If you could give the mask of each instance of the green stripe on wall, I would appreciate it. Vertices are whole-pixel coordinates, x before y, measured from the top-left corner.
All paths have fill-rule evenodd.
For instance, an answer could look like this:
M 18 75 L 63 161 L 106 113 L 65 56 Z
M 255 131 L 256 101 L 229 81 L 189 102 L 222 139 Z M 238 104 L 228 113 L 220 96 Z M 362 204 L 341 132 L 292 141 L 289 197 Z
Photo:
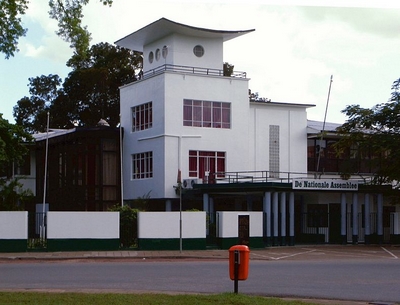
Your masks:
M 236 245 L 238 245 L 238 238 L 236 237 L 232 237 L 234 238 L 219 238 L 218 240 L 218 244 L 221 249 L 228 249 L 233 246 Z M 249 248 L 264 248 L 265 246 L 263 239 L 263 237 L 250 237 L 249 240 Z
M 54 251 L 106 251 L 117 250 L 119 249 L 120 241 L 119 239 L 47 239 L 47 251 L 51 252 Z
M 27 248 L 27 240 L 25 239 L 1 239 L 0 242 L 0 252 L 26 252 Z
M 154 238 L 154 239 L 138 239 L 139 250 L 180 250 L 180 239 L 159 239 Z M 182 249 L 187 250 L 206 250 L 206 238 L 194 238 L 192 239 L 182 239 Z

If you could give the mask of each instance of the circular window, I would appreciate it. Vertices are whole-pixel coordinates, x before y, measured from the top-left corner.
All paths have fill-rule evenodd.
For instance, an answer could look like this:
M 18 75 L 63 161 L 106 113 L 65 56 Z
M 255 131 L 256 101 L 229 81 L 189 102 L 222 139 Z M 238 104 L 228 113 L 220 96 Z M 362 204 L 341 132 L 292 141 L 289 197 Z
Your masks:
M 154 59 L 154 53 L 151 51 L 149 54 L 149 55 L 148 59 L 150 63 L 152 63 Z
M 194 56 L 201 57 L 204 55 L 204 48 L 200 45 L 196 45 L 193 50 L 193 53 L 196 55 Z
M 162 57 L 165 59 L 167 57 L 168 53 L 168 47 L 166 46 L 164 46 L 162 50 Z
M 160 49 L 157 49 L 155 54 L 157 62 L 160 58 L 161 54 Z

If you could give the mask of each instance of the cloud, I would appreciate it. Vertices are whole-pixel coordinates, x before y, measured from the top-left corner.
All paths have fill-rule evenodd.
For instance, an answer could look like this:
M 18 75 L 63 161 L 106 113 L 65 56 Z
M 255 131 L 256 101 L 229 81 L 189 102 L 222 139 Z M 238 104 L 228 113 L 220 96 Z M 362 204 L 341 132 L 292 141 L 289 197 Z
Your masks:
M 348 25 L 360 33 L 364 33 L 392 39 L 398 38 L 400 34 L 398 30 L 400 26 L 400 9 L 388 8 L 360 8 L 320 7 L 303 7 L 301 10 L 305 17 L 315 22 L 341 22 Z

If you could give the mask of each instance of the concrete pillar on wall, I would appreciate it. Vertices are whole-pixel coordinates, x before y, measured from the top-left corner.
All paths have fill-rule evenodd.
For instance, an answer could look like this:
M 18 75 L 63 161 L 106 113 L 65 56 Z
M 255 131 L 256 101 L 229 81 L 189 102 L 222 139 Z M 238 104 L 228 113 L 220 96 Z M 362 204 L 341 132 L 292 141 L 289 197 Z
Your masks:
M 378 194 L 377 197 L 377 229 L 378 241 L 379 243 L 383 243 L 383 194 Z
M 346 244 L 347 242 L 346 224 L 347 216 L 347 208 L 346 195 L 347 194 L 343 193 L 341 195 L 341 232 L 342 244 Z
M 263 200 L 263 204 L 264 220 L 265 224 L 264 228 L 265 232 L 264 233 L 266 246 L 271 246 L 271 220 L 272 222 L 271 213 L 271 192 L 265 192 L 264 195 Z
M 371 212 L 370 205 L 370 196 L 369 194 L 365 194 L 364 197 L 364 213 L 365 235 L 365 239 L 364 237 L 365 244 L 369 244 L 370 242 L 371 227 L 370 218 L 370 210 Z
M 273 212 L 272 210 L 273 216 L 273 244 L 274 246 L 279 245 L 278 240 L 279 235 L 278 228 L 279 230 L 278 223 L 278 218 L 279 214 L 278 209 L 278 201 L 279 197 L 277 196 L 280 195 L 276 192 L 274 192 L 272 198 Z
M 353 193 L 352 208 L 353 215 L 352 216 L 352 222 L 353 226 L 352 231 L 352 240 L 353 244 L 357 244 L 358 242 L 358 232 L 359 228 L 358 217 L 358 193 Z
M 295 193 L 291 192 L 289 194 L 289 222 L 290 220 L 289 229 L 289 245 L 292 246 L 294 246 L 295 241 L 294 243 L 295 238 L 294 235 L 295 235 L 294 222 L 295 213 L 294 212 L 294 194 Z
M 281 225 L 281 246 L 285 246 L 286 244 L 286 193 L 284 192 L 282 192 L 280 198 L 280 207 Z
M 168 199 L 167 201 L 166 199 L 165 206 L 165 211 L 169 212 L 172 211 L 172 201 Z

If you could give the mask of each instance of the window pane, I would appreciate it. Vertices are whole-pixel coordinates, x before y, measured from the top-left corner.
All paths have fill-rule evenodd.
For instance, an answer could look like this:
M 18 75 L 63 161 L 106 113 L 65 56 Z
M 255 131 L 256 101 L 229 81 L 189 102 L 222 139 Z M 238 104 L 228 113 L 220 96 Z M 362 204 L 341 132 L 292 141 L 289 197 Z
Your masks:
M 217 171 L 221 173 L 217 177 L 223 177 L 223 173 L 225 172 L 225 152 L 203 151 L 189 151 L 189 177 L 197 177 L 201 179 L 205 179 L 205 171 L 212 173 L 211 174 Z M 214 179 L 210 179 L 204 183 L 215 181 Z
M 131 113 L 132 111 L 132 132 L 138 131 L 150 128 L 152 127 L 152 102 L 144 104 L 133 107 L 132 108 Z
M 136 179 L 151 178 L 153 175 L 153 163 L 152 152 L 147 152 L 145 153 L 141 153 L 132 155 L 132 179 Z
M 183 99 L 183 126 L 189 126 L 213 128 L 231 128 L 231 104 L 227 102 L 217 102 L 207 101 L 193 100 Z
M 211 127 L 211 102 L 203 102 L 203 127 Z

